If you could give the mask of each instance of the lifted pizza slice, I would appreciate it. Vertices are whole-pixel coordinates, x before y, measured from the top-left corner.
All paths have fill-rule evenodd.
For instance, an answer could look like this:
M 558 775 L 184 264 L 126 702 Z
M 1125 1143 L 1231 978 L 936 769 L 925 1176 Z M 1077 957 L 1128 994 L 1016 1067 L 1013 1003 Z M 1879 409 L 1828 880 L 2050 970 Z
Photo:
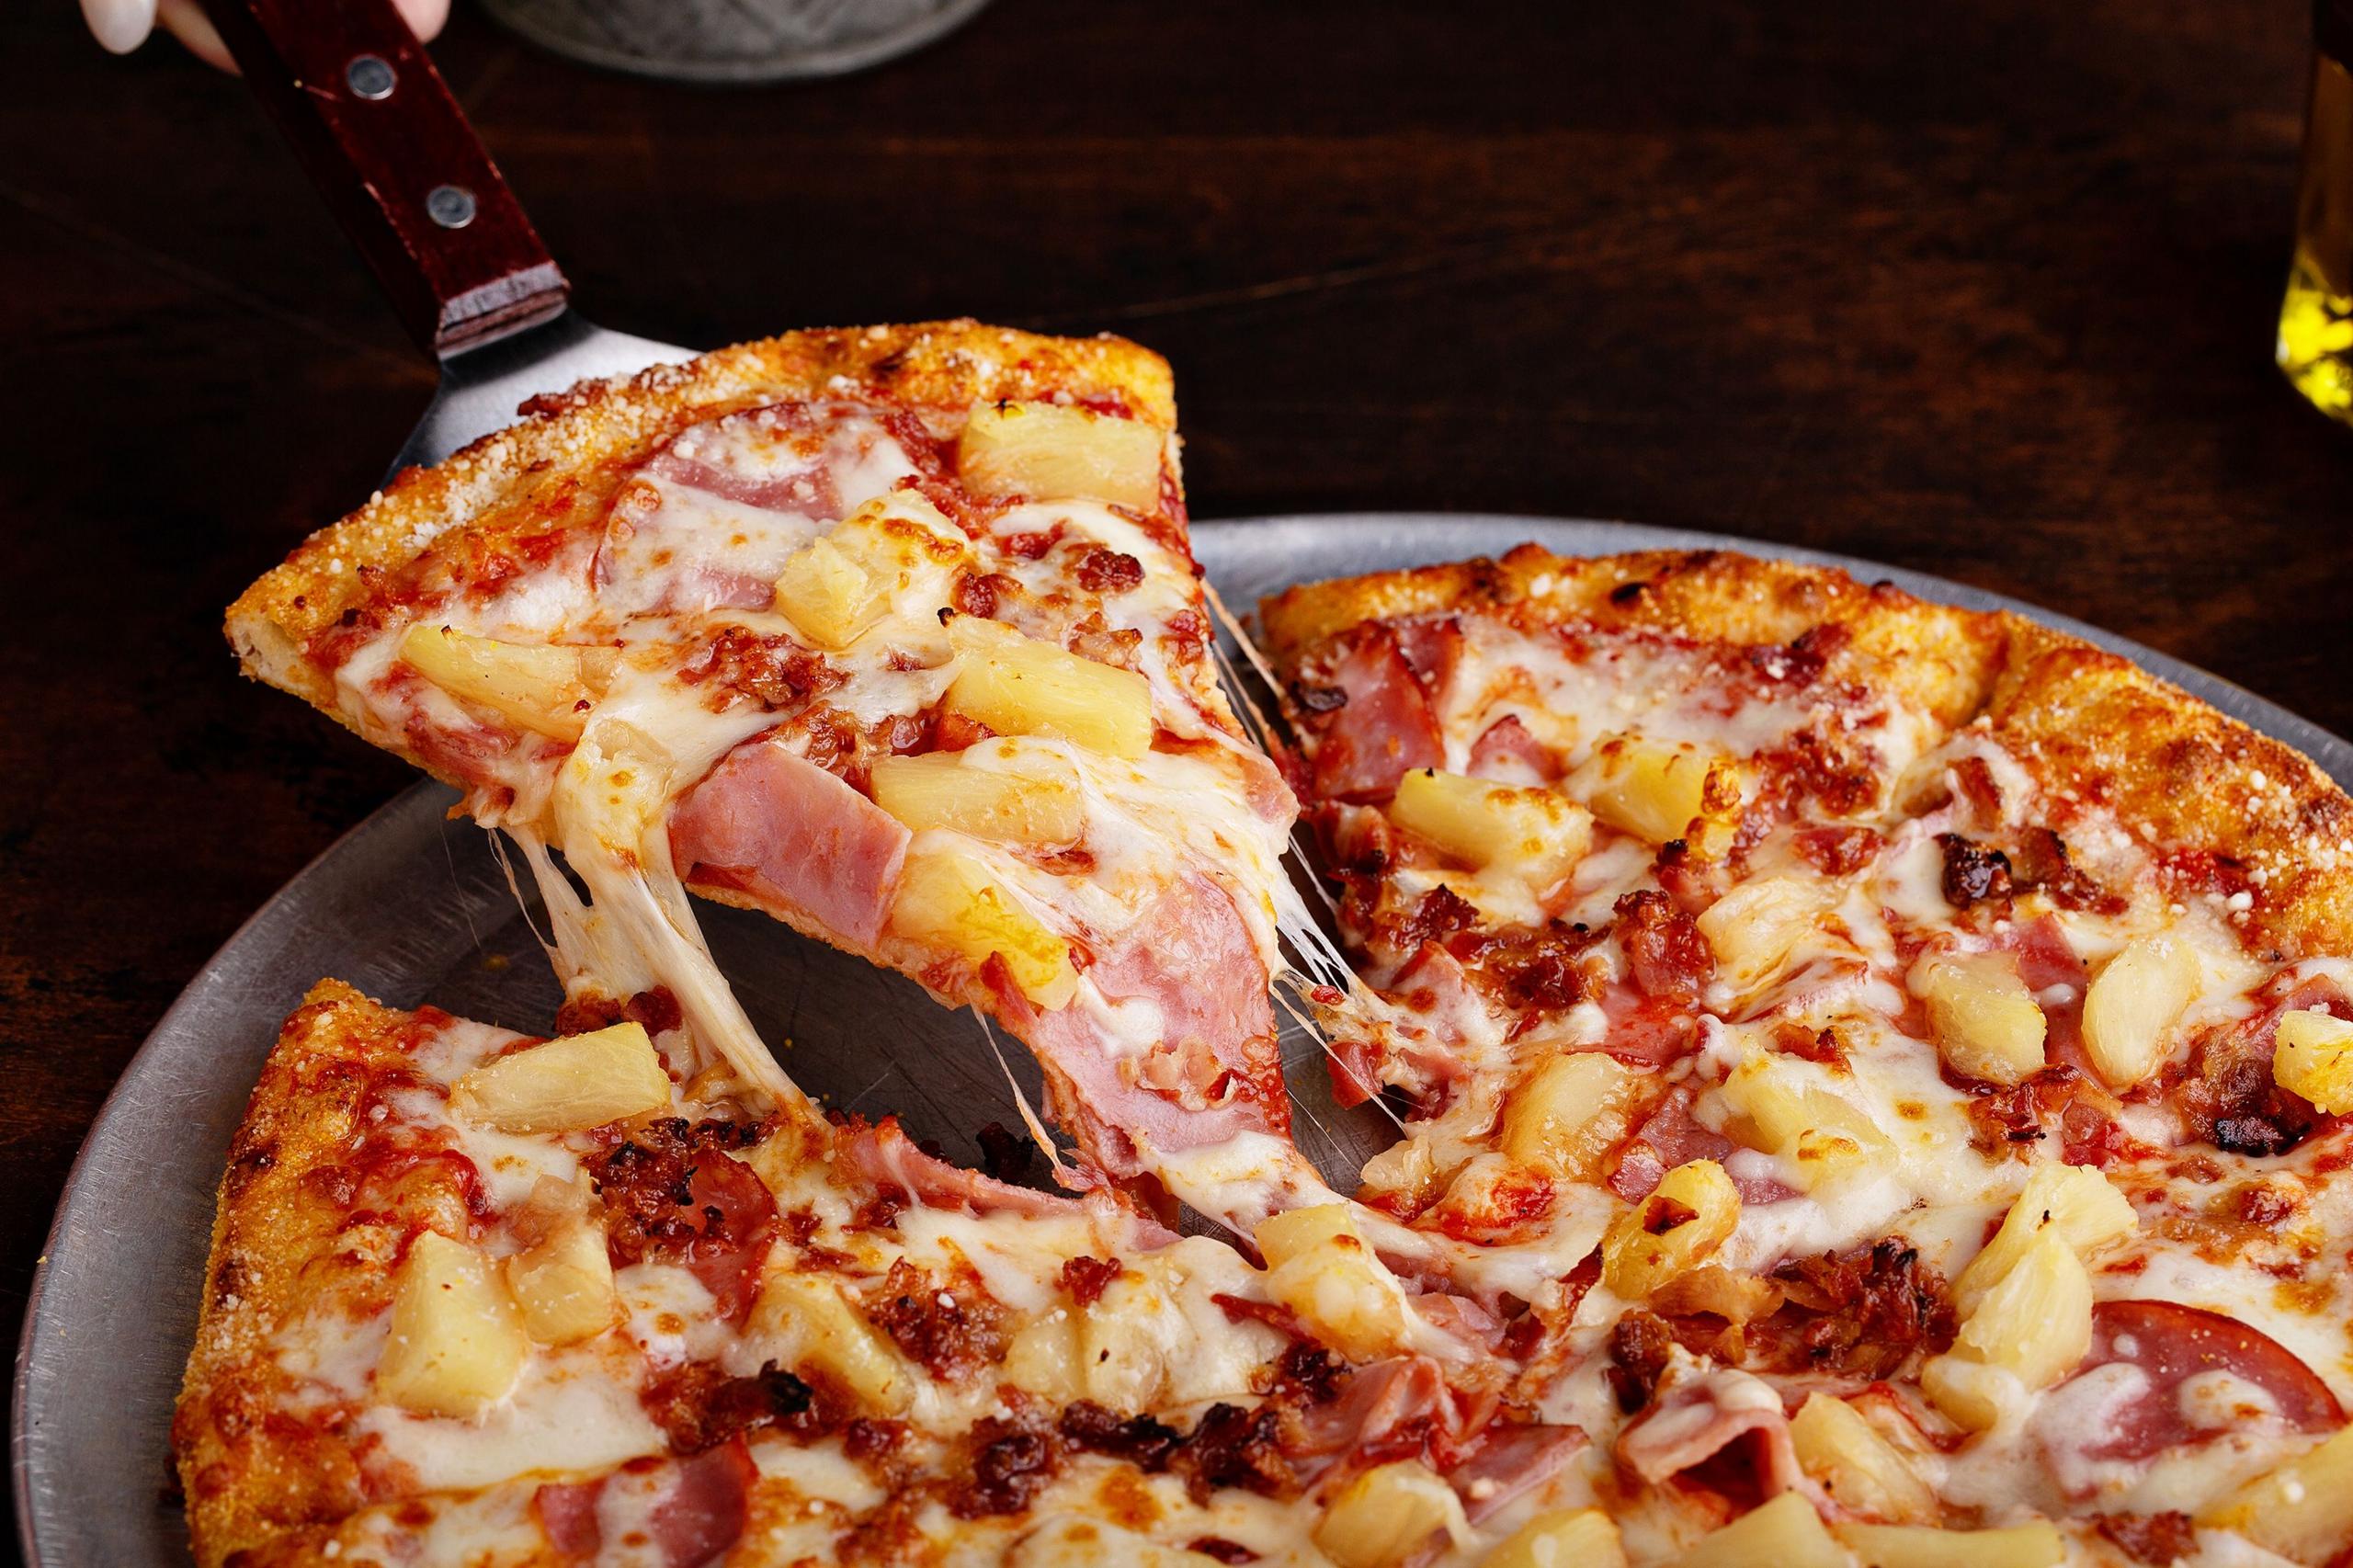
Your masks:
M 798 334 L 536 402 L 521 423 L 431 470 L 408 472 L 360 512 L 313 537 L 232 608 L 228 632 L 246 668 L 464 790 L 466 810 L 517 840 L 548 904 L 568 989 L 618 995 L 666 986 L 709 1060 L 740 1089 L 810 1115 L 748 1027 L 710 960 L 684 890 L 759 910 L 996 1017 L 1040 1056 L 1053 1113 L 1079 1143 L 1078 1182 L 1108 1182 L 1166 1213 L 1165 1187 L 1242 1229 L 1301 1198 L 1329 1197 L 1291 1146 L 1270 997 L 1291 798 L 1271 764 L 1245 739 L 1219 687 L 1180 488 L 1168 370 L 1159 358 L 1119 339 L 1063 340 L 961 323 Z

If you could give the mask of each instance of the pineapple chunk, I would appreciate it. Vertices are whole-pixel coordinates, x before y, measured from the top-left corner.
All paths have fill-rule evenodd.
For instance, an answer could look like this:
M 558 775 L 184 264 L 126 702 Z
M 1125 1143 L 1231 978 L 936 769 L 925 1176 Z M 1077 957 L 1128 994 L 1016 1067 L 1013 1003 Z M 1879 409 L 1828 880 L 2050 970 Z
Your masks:
M 1515 1162 L 1559 1175 L 1581 1178 L 1590 1175 L 1600 1157 L 1624 1137 L 1645 1077 L 1602 1051 L 1584 1051 L 1552 1057 L 1540 1063 L 1507 1096 L 1501 1119 L 1499 1147 Z
M 1958 1425 L 1976 1432 L 1991 1427 L 2000 1416 L 2000 1403 L 1994 1389 L 1969 1369 L 1972 1365 L 2006 1370 L 2029 1392 L 2050 1387 L 2075 1368 L 2088 1349 L 2092 1334 L 2092 1289 L 2085 1266 L 2054 1226 L 2041 1229 L 2012 1267 L 1983 1295 L 1965 1320 L 1951 1351 L 1927 1363 L 1921 1384 L 1932 1402 Z
M 1627 1568 L 1618 1527 L 1608 1515 L 1597 1508 L 1553 1511 L 1535 1517 L 1485 1556 L 1482 1568 Z
M 2034 995 L 2020 978 L 2016 955 L 1999 952 L 1944 955 L 1927 960 L 1915 971 L 1914 989 L 1927 1005 L 1931 1035 L 1943 1060 L 1958 1073 L 1986 1082 L 2013 1086 L 2045 1067 L 2046 1020 Z
M 910 756 L 881 756 L 870 765 L 870 791 L 875 803 L 915 832 L 939 827 L 991 841 L 1042 846 L 1065 846 L 1080 838 L 1085 827 L 1084 807 L 1072 770 L 1052 756 L 1033 760 L 1056 766 L 1064 778 L 1037 777 L 972 766 L 966 760 L 972 753 L 941 752 Z
M 462 1075 L 452 1087 L 449 1108 L 460 1119 L 504 1132 L 528 1134 L 584 1130 L 671 1106 L 671 1084 L 643 1027 L 631 1020 L 585 1034 L 561 1038 L 495 1059 Z
M 1055 1307 L 1032 1319 L 1011 1337 L 1003 1366 L 1003 1381 L 1057 1407 L 1086 1395 L 1081 1362 L 1077 1326 L 1069 1310 Z
M 2277 1026 L 2273 1074 L 2277 1084 L 2312 1102 L 2320 1110 L 2334 1115 L 2353 1112 L 2353 1025 L 2319 1011 L 2298 1010 L 2283 1013 Z
M 1951 1530 L 1921 1526 L 1850 1524 L 1839 1526 L 1836 1536 L 1856 1552 L 1863 1568 L 2057 1568 L 2067 1560 L 2067 1546 L 2055 1527 L 2047 1521 L 2037 1520 L 2023 1525 L 1990 1529 Z
M 1667 1173 L 1654 1191 L 1612 1222 L 1603 1243 L 1603 1278 L 1612 1291 L 1630 1300 L 1642 1300 L 1661 1285 L 1710 1259 L 1736 1228 L 1742 1208 L 1737 1189 L 1721 1165 L 1712 1160 L 1694 1160 Z
M 1473 867 L 1515 873 L 1539 891 L 1555 886 L 1584 857 L 1591 846 L 1593 818 L 1588 812 L 1552 790 L 1516 787 L 1429 768 L 1410 769 L 1400 781 L 1388 813 L 1394 823 Z
M 398 657 L 449 694 L 495 712 L 524 728 L 557 740 L 576 741 L 584 730 L 585 710 L 610 678 L 619 660 L 615 649 L 543 644 L 515 644 L 461 632 L 447 626 L 420 622 L 408 627 L 399 642 Z
M 1610 826 L 1654 845 L 1689 837 L 1696 821 L 1729 822 L 1739 807 L 1740 790 L 1735 764 L 1724 754 L 1621 735 L 1606 739 L 1567 782 L 1572 792 L 1584 799 L 1595 816 Z
M 2006 1277 L 2045 1230 L 2055 1232 L 2080 1259 L 2136 1233 L 2139 1219 L 2129 1199 L 2096 1168 L 2051 1162 L 2036 1165 L 1995 1235 L 1964 1268 L 1953 1285 L 1952 1297 L 1957 1312 L 1965 1318 L 1994 1286 Z
M 1091 498 L 1148 513 L 1158 508 L 1165 437 L 1159 428 L 1145 423 L 1052 403 L 1008 401 L 974 404 L 958 445 L 958 475 L 973 493 L 985 497 L 1021 495 L 1035 500 Z
M 1399 1460 L 1376 1467 L 1358 1475 L 1334 1498 L 1313 1531 L 1315 1545 L 1339 1568 L 1394 1568 L 1416 1557 L 1440 1530 L 1459 1540 L 1470 1530 L 1461 1500 L 1451 1486 L 1418 1460 Z
M 531 1340 L 543 1345 L 562 1346 L 599 1335 L 615 1321 L 617 1297 L 606 1238 L 600 1226 L 582 1221 L 565 1224 L 535 1245 L 505 1260 L 505 1279 Z
M 980 969 L 993 954 L 1002 958 L 1013 981 L 1032 1003 L 1051 1012 L 1069 1004 L 1078 984 L 1068 942 L 1043 925 L 978 858 L 953 848 L 922 846 L 906 857 L 890 916 L 892 928 L 904 938 L 924 946 L 946 949 Z
M 1293 1311 L 1335 1348 L 1357 1360 L 1370 1359 L 1393 1351 L 1407 1324 L 1408 1312 L 1402 1286 L 1358 1232 L 1349 1206 L 1343 1203 L 1298 1209 L 1273 1215 L 1257 1225 L 1255 1239 L 1268 1266 L 1267 1290 L 1271 1298 Z
M 1747 1130 L 1752 1146 L 1790 1158 L 1802 1186 L 1807 1189 L 1888 1157 L 1893 1146 L 1868 1113 L 1834 1093 L 1813 1085 L 1796 1066 L 1760 1051 L 1753 1051 L 1733 1071 L 1718 1092 Z
M 919 495 L 901 490 L 870 502 L 789 558 L 776 583 L 775 606 L 814 644 L 828 651 L 847 648 L 897 606 L 935 611 L 946 603 L 951 569 L 970 557 L 970 543 L 959 529 Z
M 1843 1508 L 1870 1517 L 1901 1523 L 1920 1523 L 1938 1518 L 1939 1507 L 1934 1489 L 1915 1471 L 1907 1458 L 1847 1401 L 1818 1392 L 1809 1396 L 1790 1424 L 1790 1431 L 1800 1466 Z
M 1819 882 L 1790 877 L 1773 877 L 1745 883 L 1732 890 L 1697 917 L 1696 925 L 1714 953 L 1721 975 L 1738 990 L 1745 990 L 1763 982 L 1778 971 L 1792 950 L 1814 933 L 1830 901 L 1828 891 Z
M 2304 1564 L 2337 1561 L 2329 1555 L 2353 1540 L 2353 1426 L 2347 1426 L 2304 1453 L 2237 1488 L 2198 1516 L 2199 1526 L 2233 1531 L 2268 1550 Z
M 1677 1568 L 1853 1568 L 1850 1557 L 1827 1531 L 1813 1506 L 1799 1494 L 1790 1491 L 1704 1537 L 1696 1546 L 1677 1561 Z
M 516 1309 L 485 1256 L 472 1247 L 427 1230 L 415 1236 L 394 1278 L 387 1343 L 374 1375 L 377 1395 L 415 1414 L 462 1418 L 473 1416 L 511 1391 L 529 1353 L 529 1342 Z
M 2091 981 L 2085 998 L 2082 1026 L 2086 1051 L 2102 1078 L 2113 1087 L 2126 1088 L 2145 1079 L 2166 1056 L 2165 1034 L 2196 994 L 2201 978 L 2197 959 L 2187 943 L 2164 937 L 2133 938 Z
M 961 665 L 942 700 L 946 710 L 976 721 L 1000 733 L 1049 735 L 1116 757 L 1135 759 L 1150 750 L 1154 728 L 1149 683 L 1140 674 L 1089 660 L 994 621 L 960 614 L 948 623 L 949 638 Z
M 915 1373 L 827 1278 L 779 1271 L 769 1276 L 754 1304 L 746 1330 L 759 1343 L 761 1355 L 837 1385 L 862 1404 L 894 1415 L 905 1411 L 913 1397 Z
M 1361 1192 L 1389 1200 L 1396 1210 L 1416 1213 L 1436 1197 L 1440 1184 L 1432 1145 L 1424 1136 L 1408 1135 L 1364 1162 L 1358 1176 Z

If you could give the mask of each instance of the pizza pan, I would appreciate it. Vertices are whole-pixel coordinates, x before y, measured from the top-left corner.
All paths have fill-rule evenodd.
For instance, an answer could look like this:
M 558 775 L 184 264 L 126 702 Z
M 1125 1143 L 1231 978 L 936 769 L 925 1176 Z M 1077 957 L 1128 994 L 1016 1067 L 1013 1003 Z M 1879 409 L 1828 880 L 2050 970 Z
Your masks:
M 97 1120 L 70 1177 L 34 1283 L 17 1363 L 12 1431 L 15 1496 L 26 1557 L 40 1568 L 186 1568 L 186 1533 L 168 1489 L 167 1426 L 196 1317 L 216 1184 L 232 1132 L 280 1021 L 315 978 L 333 974 L 402 1007 L 428 1003 L 522 1029 L 546 1028 L 559 996 L 526 918 L 479 829 L 445 820 L 450 791 L 421 784 L 376 812 L 285 886 L 204 967 L 135 1056 Z M 892 1111 L 958 1159 L 974 1160 L 981 1126 L 1019 1127 L 1010 1080 L 1035 1095 L 1036 1074 L 1018 1046 L 997 1047 L 972 1016 L 941 1010 L 910 983 L 835 954 L 755 915 L 702 904 L 714 949 L 789 1074 L 834 1105 L 874 1117 Z M 1290 583 L 1501 551 L 1530 538 L 1571 554 L 1664 547 L 1726 547 L 1836 566 L 1953 605 L 2017 610 L 2120 653 L 2305 754 L 2353 789 L 2353 745 L 2236 687 L 2154 652 L 2060 616 L 1917 573 L 1720 536 L 1603 522 L 1430 513 L 1273 517 L 1200 525 L 1195 542 L 1213 585 L 1238 612 Z M 1380 1129 L 1335 1108 L 1312 1040 L 1286 1041 L 1303 1149 L 1331 1168 L 1379 1146 Z

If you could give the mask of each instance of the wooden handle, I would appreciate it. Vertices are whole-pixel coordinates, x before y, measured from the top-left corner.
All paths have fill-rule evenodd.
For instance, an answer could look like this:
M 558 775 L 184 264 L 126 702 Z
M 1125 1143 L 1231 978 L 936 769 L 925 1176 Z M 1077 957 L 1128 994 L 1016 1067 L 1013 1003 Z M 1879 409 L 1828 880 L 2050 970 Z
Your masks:
M 418 342 L 443 358 L 551 316 L 563 307 L 569 287 L 428 57 L 389 0 L 200 0 L 241 69 Z

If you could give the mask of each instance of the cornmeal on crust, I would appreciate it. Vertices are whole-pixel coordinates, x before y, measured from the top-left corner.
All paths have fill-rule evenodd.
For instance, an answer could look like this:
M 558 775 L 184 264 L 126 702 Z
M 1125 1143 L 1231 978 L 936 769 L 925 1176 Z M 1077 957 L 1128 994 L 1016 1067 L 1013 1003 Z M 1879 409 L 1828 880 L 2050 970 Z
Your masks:
M 1934 606 L 1888 584 L 1864 585 L 1844 571 L 1722 551 L 1647 551 L 1586 558 L 1563 557 L 1529 543 L 1496 560 L 1475 560 L 1297 585 L 1267 598 L 1260 608 L 1267 652 L 1279 667 L 1289 667 L 1312 645 L 1361 621 L 1460 609 L 1512 608 L 1540 619 L 1571 615 L 1607 627 L 1649 628 L 1758 644 L 1787 642 L 1826 621 L 1852 634 L 1826 666 L 1831 678 L 1854 678 L 1919 704 L 1951 727 L 1982 718 L 2048 789 L 2107 804 L 2125 826 L 2166 850 L 2204 852 L 2245 867 L 2252 903 L 2245 935 L 2275 945 L 2279 961 L 2353 948 L 2353 884 L 2337 869 L 2353 867 L 2353 800 L 2309 759 L 2119 656 L 2018 615 Z
M 655 366 L 627 379 L 589 382 L 527 403 L 517 424 L 482 438 L 433 468 L 406 470 L 358 511 L 313 535 L 230 607 L 225 631 L 247 674 L 335 712 L 328 676 L 301 658 L 302 643 L 369 597 L 369 576 L 433 556 L 481 560 L 506 540 L 580 510 L 599 516 L 635 460 L 686 425 L 768 403 L 837 395 L 917 405 L 957 406 L 995 399 L 1103 401 L 1165 430 L 1176 426 L 1173 381 L 1165 360 L 1125 339 L 1049 337 L 961 320 L 903 325 L 808 330 L 719 350 L 682 364 Z
M 388 1265 L 407 1233 L 407 1215 L 387 1217 L 391 1222 L 354 1228 L 333 1195 L 342 1172 L 338 1160 L 367 1111 L 369 1074 L 400 1062 L 410 1021 L 338 981 L 318 983 L 285 1025 L 234 1135 L 221 1188 L 196 1338 L 173 1425 L 175 1450 L 200 1568 L 210 1568 L 298 1527 L 337 1519 L 366 1500 L 350 1447 L 313 1426 L 270 1419 L 296 1392 L 298 1381 L 280 1366 L 269 1341 L 277 1326 L 332 1302 L 371 1311 L 389 1299 Z M 413 1213 L 430 1213 L 437 1196 L 419 1187 Z

